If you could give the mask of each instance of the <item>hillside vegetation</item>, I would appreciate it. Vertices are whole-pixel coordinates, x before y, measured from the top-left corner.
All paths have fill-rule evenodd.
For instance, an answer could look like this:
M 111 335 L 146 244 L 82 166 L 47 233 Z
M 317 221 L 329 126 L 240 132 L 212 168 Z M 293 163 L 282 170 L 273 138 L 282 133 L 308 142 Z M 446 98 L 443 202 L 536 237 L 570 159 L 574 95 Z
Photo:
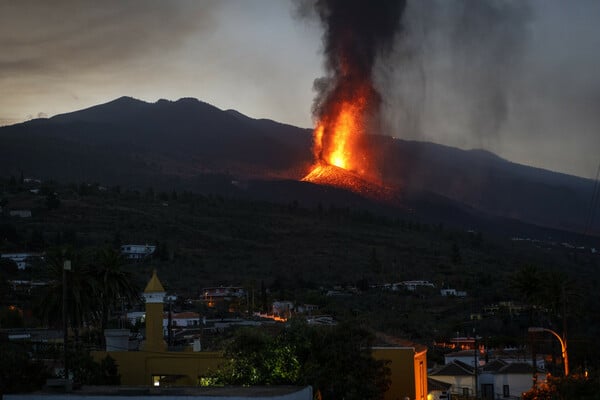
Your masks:
M 550 313 L 484 316 L 484 307 L 506 301 L 528 304 L 514 281 L 520 271 L 534 264 L 543 275 L 561 274 L 574 290 L 574 295 L 568 298 L 568 318 L 573 357 L 580 351 L 583 358 L 586 343 L 599 331 L 597 311 L 591 305 L 600 300 L 594 288 L 598 283 L 598 256 L 587 249 L 579 249 L 544 240 L 511 240 L 511 236 L 460 229 L 440 223 L 422 222 L 400 209 L 396 216 L 331 204 L 304 205 L 300 202 L 275 203 L 244 198 L 186 192 L 164 192 L 128 190 L 84 184 L 74 185 L 43 184 L 38 194 L 31 193 L 26 185 L 6 179 L 2 181 L 2 202 L 5 212 L 0 221 L 0 253 L 23 251 L 42 251 L 52 247 L 69 245 L 79 249 L 127 244 L 155 244 L 158 249 L 152 258 L 126 266 L 142 288 L 155 267 L 167 290 L 186 298 L 198 298 L 203 287 L 238 284 L 249 291 L 246 308 L 260 309 L 267 306 L 260 288 L 267 288 L 269 300 L 289 300 L 320 305 L 320 312 L 330 314 L 341 320 L 359 318 L 375 329 L 429 344 L 437 338 L 471 333 L 473 328 L 495 341 L 513 345 L 525 342 L 527 326 L 533 324 L 561 324 L 561 315 Z M 428 280 L 437 286 L 414 291 L 387 291 L 375 286 L 405 280 Z M 468 292 L 465 298 L 442 297 L 438 290 L 444 286 Z M 7 209 L 31 209 L 32 218 L 16 218 L 5 215 Z M 331 298 L 325 294 L 335 287 L 350 294 Z M 35 267 L 23 273 L 33 278 L 40 277 L 42 268 Z M 485 317 L 481 320 L 470 320 L 477 313 Z

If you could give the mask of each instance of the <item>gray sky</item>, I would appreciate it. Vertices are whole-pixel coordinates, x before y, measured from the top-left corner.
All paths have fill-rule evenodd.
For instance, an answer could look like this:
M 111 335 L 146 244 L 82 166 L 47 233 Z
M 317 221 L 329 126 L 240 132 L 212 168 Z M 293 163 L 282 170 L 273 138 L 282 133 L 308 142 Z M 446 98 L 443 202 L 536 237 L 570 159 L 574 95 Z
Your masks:
M 0 0 L 0 126 L 40 116 L 49 116 L 95 105 L 125 95 L 148 101 L 194 97 L 224 109 L 232 108 L 255 118 L 267 118 L 311 128 L 312 81 L 322 75 L 321 26 L 309 18 L 299 19 L 296 5 L 286 0 L 177 0 L 171 1 L 149 0 L 99 1 L 75 0 Z M 402 36 L 397 39 L 394 54 L 377 65 L 378 84 L 384 95 L 384 133 L 407 139 L 427 140 L 464 148 L 485 148 L 513 161 L 587 177 L 595 176 L 600 156 L 600 2 L 594 0 L 563 1 L 559 0 L 447 0 L 409 0 Z

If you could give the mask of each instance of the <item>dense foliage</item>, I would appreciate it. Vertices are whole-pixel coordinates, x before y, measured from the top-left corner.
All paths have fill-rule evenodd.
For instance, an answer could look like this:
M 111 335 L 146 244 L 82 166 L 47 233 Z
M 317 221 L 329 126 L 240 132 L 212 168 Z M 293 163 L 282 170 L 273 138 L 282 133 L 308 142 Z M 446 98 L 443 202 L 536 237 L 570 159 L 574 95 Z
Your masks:
M 139 289 L 133 283 L 130 274 L 121 269 L 123 262 L 121 254 L 112 248 L 93 249 L 83 252 L 68 248 L 52 248 L 47 252 L 48 266 L 47 273 L 51 283 L 42 291 L 36 310 L 40 318 L 50 325 L 62 321 L 62 311 L 63 283 L 67 288 L 67 315 L 69 326 L 75 330 L 77 336 L 83 326 L 98 326 L 102 332 L 106 328 L 109 317 L 110 311 L 123 302 L 130 302 L 139 297 Z M 68 259 L 71 263 L 71 269 L 66 271 L 64 281 L 63 276 L 64 264 Z
M 48 377 L 50 377 L 50 372 L 42 361 L 38 361 L 31 358 L 31 354 L 22 346 L 18 344 L 8 343 L 0 343 L 0 398 L 3 394 L 12 393 L 28 392 L 38 390 L 42 387 Z
M 390 386 L 390 373 L 385 361 L 372 359 L 371 353 L 374 337 L 368 330 L 355 322 L 342 324 L 335 326 L 310 326 L 299 320 L 295 320 L 285 329 L 275 334 L 254 328 L 248 328 L 239 330 L 227 347 L 225 354 L 228 362 L 207 381 L 213 384 L 254 385 L 289 384 L 294 385 L 310 385 L 325 399 L 379 399 Z
M 548 376 L 546 383 L 538 387 L 531 389 L 523 394 L 523 400 L 596 400 L 600 399 L 600 381 L 597 376 L 592 378 L 587 377 L 585 373 L 577 373 L 566 377 L 558 377 Z

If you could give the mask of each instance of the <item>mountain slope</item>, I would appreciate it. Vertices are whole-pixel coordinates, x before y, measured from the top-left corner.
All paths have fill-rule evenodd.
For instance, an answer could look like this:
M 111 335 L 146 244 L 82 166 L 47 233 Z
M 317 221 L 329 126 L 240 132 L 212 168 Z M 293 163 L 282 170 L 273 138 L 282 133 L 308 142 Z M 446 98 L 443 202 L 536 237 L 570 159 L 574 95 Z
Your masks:
M 127 97 L 122 97 L 108 103 L 53 117 L 0 128 L 0 170 L 3 176 L 18 176 L 22 170 L 25 175 L 70 182 L 95 181 L 110 185 L 115 184 L 146 187 L 225 191 L 244 192 L 230 187 L 231 175 L 239 180 L 282 179 L 299 180 L 308 172 L 312 163 L 310 131 L 264 119 L 253 119 L 233 110 L 224 111 L 195 99 L 187 98 L 175 101 L 161 100 L 149 103 Z M 485 214 L 511 218 L 550 227 L 578 231 L 583 229 L 593 190 L 593 181 L 512 163 L 482 150 L 467 151 L 431 143 L 401 140 L 375 135 L 370 137 L 368 145 L 372 151 L 383 181 L 388 187 L 403 188 L 400 197 L 422 198 L 421 193 L 428 193 Z M 277 196 L 290 201 L 300 197 L 311 185 L 283 185 L 294 190 L 277 192 Z M 215 174 L 221 178 L 211 180 L 202 177 Z M 597 233 L 600 225 L 599 220 L 594 226 Z

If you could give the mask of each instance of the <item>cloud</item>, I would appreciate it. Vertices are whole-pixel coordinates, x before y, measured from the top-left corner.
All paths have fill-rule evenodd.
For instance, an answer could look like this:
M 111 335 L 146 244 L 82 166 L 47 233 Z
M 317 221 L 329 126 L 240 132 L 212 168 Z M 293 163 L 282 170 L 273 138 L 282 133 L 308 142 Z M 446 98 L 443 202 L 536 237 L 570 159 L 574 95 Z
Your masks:
M 115 66 L 131 60 L 148 57 L 178 47 L 192 32 L 202 29 L 210 29 L 212 22 L 212 13 L 216 3 L 211 1 L 198 2 L 190 1 L 167 2 L 158 0 L 92 1 L 60 0 L 49 2 L 24 0 L 16 2 L 0 2 L 0 46 L 3 50 L 0 56 L 0 76 L 14 78 L 34 74 L 46 76 L 80 73 L 87 69 L 93 70 L 106 66 Z

